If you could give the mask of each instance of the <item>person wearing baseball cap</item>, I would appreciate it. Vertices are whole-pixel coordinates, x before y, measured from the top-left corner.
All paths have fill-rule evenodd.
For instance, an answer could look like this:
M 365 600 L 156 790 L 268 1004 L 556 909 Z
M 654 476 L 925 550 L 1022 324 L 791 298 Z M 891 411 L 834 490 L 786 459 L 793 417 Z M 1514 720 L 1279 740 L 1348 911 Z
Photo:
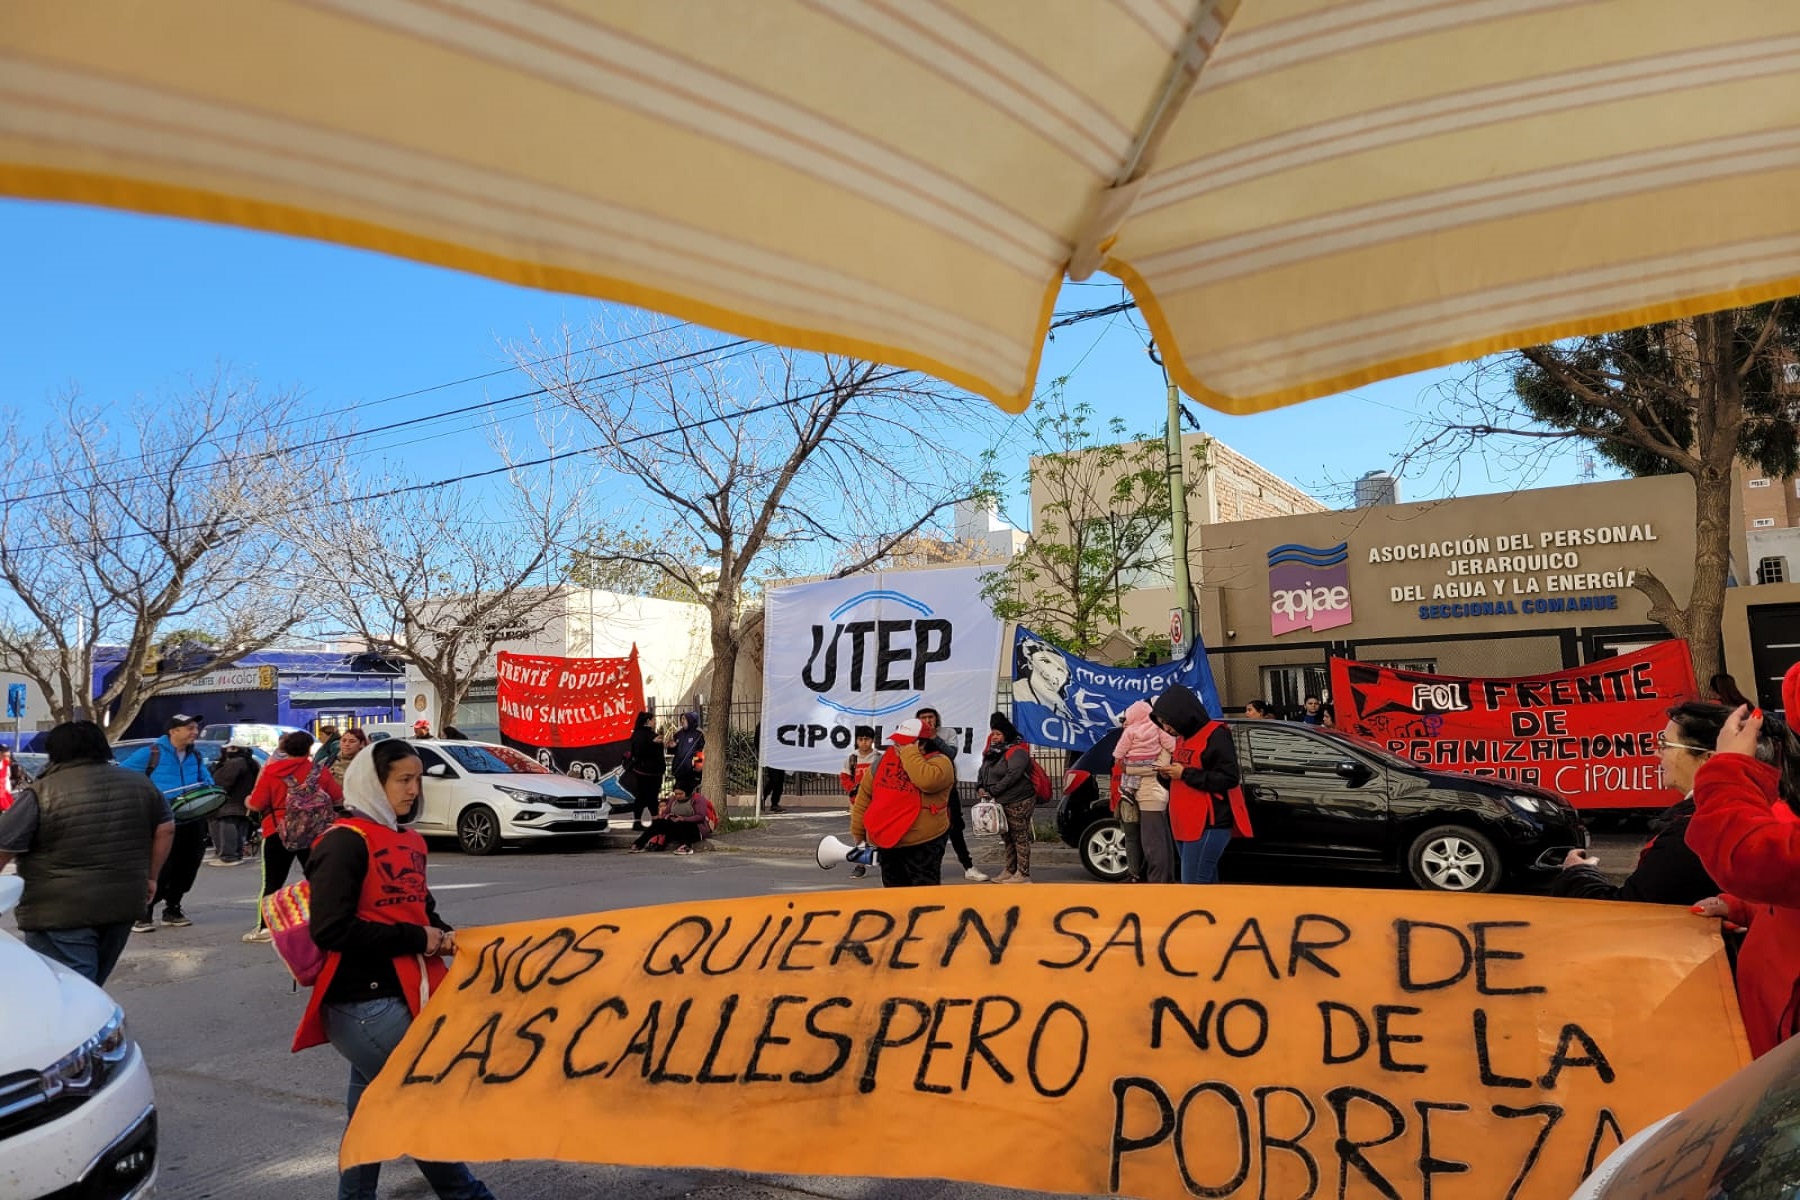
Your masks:
M 167 799 L 199 786 L 215 786 L 211 773 L 194 747 L 204 723 L 199 715 L 174 713 L 165 721 L 165 734 L 150 746 L 139 749 L 120 764 L 124 769 L 147 775 Z M 194 884 L 205 855 L 205 820 L 177 821 L 172 845 L 159 873 L 156 894 L 132 929 L 137 933 L 153 932 L 157 927 L 154 921 L 156 903 L 163 904 L 162 926 L 183 928 L 194 923 L 183 912 L 182 901 Z
M 956 776 L 950 760 L 924 739 L 924 725 L 917 718 L 902 722 L 888 738 L 889 746 L 874 767 L 863 774 L 850 813 L 851 835 L 856 842 L 873 844 L 880 850 L 878 862 L 884 887 L 938 886 L 949 828 L 948 798 Z

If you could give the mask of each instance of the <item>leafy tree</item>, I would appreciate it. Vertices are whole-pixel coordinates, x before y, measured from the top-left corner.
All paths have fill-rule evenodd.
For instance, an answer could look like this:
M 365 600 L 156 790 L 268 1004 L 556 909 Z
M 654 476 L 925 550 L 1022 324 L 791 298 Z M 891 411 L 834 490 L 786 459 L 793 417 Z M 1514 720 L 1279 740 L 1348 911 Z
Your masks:
M 1649 598 L 1649 618 L 1689 643 L 1696 674 L 1702 681 L 1722 669 L 1722 615 L 1730 565 L 1734 463 L 1745 463 L 1763 475 L 1785 478 L 1800 468 L 1794 371 L 1800 360 L 1800 301 L 1784 300 L 1524 349 L 1480 364 L 1434 421 L 1416 454 L 1454 458 L 1483 443 L 1504 443 L 1524 471 L 1543 453 L 1583 443 L 1631 475 L 1688 474 L 1696 488 L 1694 581 L 1684 603 L 1652 570 L 1637 566 L 1633 586 Z
M 998 618 L 1022 624 L 1068 651 L 1085 656 L 1100 647 L 1116 629 L 1142 641 L 1143 629 L 1122 629 L 1126 594 L 1147 587 L 1169 587 L 1172 565 L 1170 496 L 1166 444 L 1158 435 L 1128 436 L 1124 419 L 1114 416 L 1100 423 L 1091 404 L 1066 405 L 1058 385 L 1030 429 L 1038 448 L 1024 477 L 1034 506 L 1032 529 L 1024 551 L 984 579 L 983 593 Z M 1205 444 L 1192 446 L 1184 477 L 1189 498 L 1196 492 L 1207 466 Z

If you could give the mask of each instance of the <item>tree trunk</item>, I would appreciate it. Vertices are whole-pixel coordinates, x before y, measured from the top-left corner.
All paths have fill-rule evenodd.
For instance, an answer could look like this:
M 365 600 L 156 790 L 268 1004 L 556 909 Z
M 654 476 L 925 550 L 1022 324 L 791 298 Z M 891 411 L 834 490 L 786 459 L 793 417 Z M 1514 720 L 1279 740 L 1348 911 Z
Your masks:
M 1730 566 L 1731 518 L 1733 483 L 1730 472 L 1707 467 L 1696 480 L 1696 509 L 1695 578 L 1686 615 L 1686 631 L 1697 682 L 1704 688 L 1713 675 L 1723 672 L 1722 621 L 1725 595 Z
M 736 626 L 736 613 L 722 613 L 715 604 L 711 617 L 712 675 L 706 701 L 707 739 L 701 791 L 710 799 L 716 798 L 722 816 L 729 814 L 729 797 L 727 790 L 729 764 L 728 751 L 730 720 L 734 696 L 736 660 L 739 648 L 739 632 Z

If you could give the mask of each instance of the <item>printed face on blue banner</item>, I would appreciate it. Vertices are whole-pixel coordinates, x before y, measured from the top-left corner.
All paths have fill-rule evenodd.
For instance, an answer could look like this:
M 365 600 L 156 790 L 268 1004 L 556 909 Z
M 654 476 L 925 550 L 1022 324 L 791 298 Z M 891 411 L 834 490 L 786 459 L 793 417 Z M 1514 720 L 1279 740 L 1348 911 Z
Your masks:
M 1129 705 L 1140 700 L 1153 701 L 1170 686 L 1179 682 L 1193 690 L 1214 716 L 1220 712 L 1220 702 L 1203 647 L 1196 638 L 1190 642 L 1186 655 L 1179 661 L 1151 668 L 1116 668 L 1081 659 L 1061 650 L 1022 626 L 1016 630 L 1012 658 L 1013 721 L 1028 743 L 1085 751 L 1120 724 Z

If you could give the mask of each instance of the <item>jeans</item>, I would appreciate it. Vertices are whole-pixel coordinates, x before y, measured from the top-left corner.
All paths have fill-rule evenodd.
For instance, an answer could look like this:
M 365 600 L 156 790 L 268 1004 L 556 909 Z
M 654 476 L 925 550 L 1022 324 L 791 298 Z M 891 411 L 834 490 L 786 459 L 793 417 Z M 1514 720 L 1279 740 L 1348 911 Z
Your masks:
M 1180 882 L 1210 884 L 1218 882 L 1218 863 L 1232 836 L 1231 828 L 1222 826 L 1208 829 L 1198 841 L 1176 841 L 1180 863 Z
M 405 1001 L 396 996 L 349 1003 L 328 1003 L 322 1007 L 329 1043 L 352 1065 L 346 1106 L 353 1117 L 365 1088 L 377 1075 L 410 1026 L 412 1018 Z M 421 1173 L 440 1200 L 494 1200 L 491 1191 L 461 1163 L 416 1162 Z M 381 1164 L 366 1164 L 341 1172 L 337 1195 L 340 1200 L 376 1200 Z
M 946 840 L 942 835 L 922 844 L 879 850 L 878 863 L 883 886 L 888 888 L 934 886 L 941 884 L 941 872 Z
M 211 823 L 211 835 L 218 860 L 230 862 L 241 861 L 246 843 L 248 822 L 244 817 L 226 816 L 212 818 Z
M 46 957 L 63 964 L 97 985 L 103 985 L 115 966 L 131 934 L 131 922 L 103 926 L 43 931 L 23 931 L 23 940 L 28 947 Z

